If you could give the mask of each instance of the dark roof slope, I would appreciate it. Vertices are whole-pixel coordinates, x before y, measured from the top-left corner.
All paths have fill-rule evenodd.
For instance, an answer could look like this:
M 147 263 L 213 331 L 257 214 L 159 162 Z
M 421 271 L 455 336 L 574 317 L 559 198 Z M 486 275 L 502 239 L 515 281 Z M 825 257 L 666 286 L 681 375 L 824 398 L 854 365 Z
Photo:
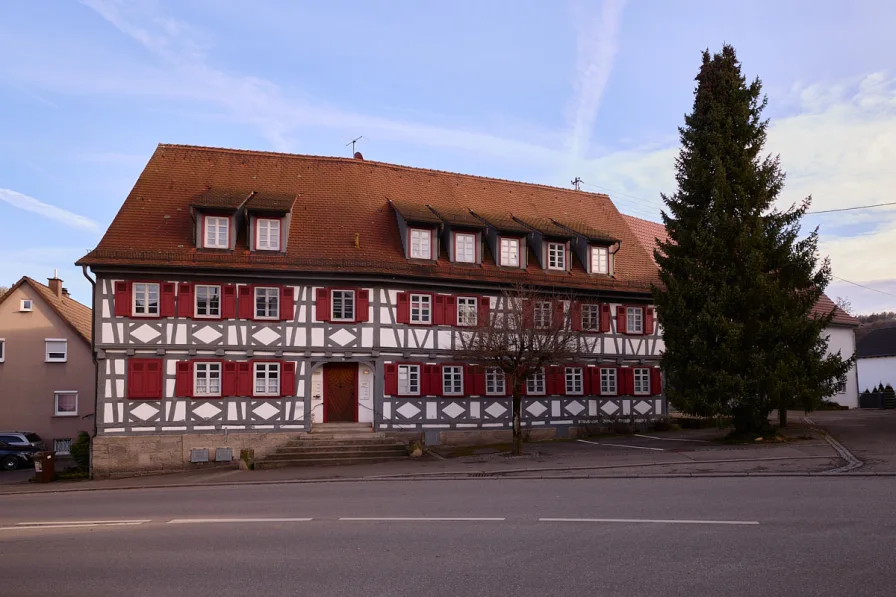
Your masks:
M 165 266 L 198 269 L 252 269 L 268 271 L 347 273 L 397 275 L 511 283 L 515 282 L 644 293 L 657 278 L 656 267 L 606 195 L 360 160 L 173 145 L 159 145 L 97 248 L 78 262 L 94 266 Z M 532 220 L 577 222 L 620 238 L 622 246 L 616 257 L 616 277 L 588 275 L 577 262 L 571 273 L 543 271 L 533 262 L 525 272 L 498 268 L 488 253 L 479 268 L 453 266 L 443 254 L 433 265 L 410 263 L 404 255 L 390 199 L 400 209 L 412 205 L 453 212 L 472 209 L 477 214 L 511 214 Z M 196 249 L 192 242 L 193 222 L 189 212 L 192 199 L 212 189 L 232 189 L 296 195 L 285 256 L 252 254 L 238 236 L 234 253 L 211 253 Z
M 49 287 L 29 277 L 25 276 L 13 285 L 7 293 L 0 297 L 0 304 L 12 295 L 13 291 L 25 284 L 31 286 L 50 307 L 90 345 L 91 340 L 92 312 L 90 308 L 67 296 L 57 297 Z
M 874 330 L 858 342 L 856 353 L 858 358 L 896 356 L 896 327 L 882 328 Z

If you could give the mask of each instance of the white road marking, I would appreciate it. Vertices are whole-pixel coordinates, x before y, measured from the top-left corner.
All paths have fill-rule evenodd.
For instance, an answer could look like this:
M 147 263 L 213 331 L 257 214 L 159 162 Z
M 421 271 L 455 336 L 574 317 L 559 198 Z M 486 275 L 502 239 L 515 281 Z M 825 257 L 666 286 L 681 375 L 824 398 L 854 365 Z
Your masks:
M 709 440 L 694 439 L 672 438 L 668 438 L 651 436 L 639 434 L 633 434 L 634 436 L 639 437 L 650 439 L 665 441 L 693 442 L 709 443 Z
M 505 521 L 507 518 L 481 518 L 459 517 L 343 517 L 338 519 L 341 521 L 374 521 L 397 522 L 490 522 Z
M 619 447 L 637 449 L 655 451 L 665 451 L 665 449 L 648 447 L 627 445 L 616 444 L 599 442 L 593 442 L 579 439 L 578 442 L 601 446 Z
M 567 522 L 586 523 L 590 522 L 595 523 L 639 523 L 662 524 L 698 524 L 721 525 L 759 525 L 759 521 L 729 521 L 707 520 L 675 520 L 653 519 L 613 519 L 591 518 L 539 518 L 538 522 Z
M 44 524 L 9 527 L 0 527 L 0 530 L 37 530 L 60 529 L 83 528 L 109 527 L 122 526 L 135 526 L 143 524 L 143 522 L 115 522 L 111 523 L 104 523 L 98 524 L 94 523 L 80 524 Z
M 151 522 L 151 521 L 147 519 L 145 520 L 109 520 L 99 521 L 95 520 L 81 521 L 54 521 L 32 522 L 23 522 L 17 524 L 20 526 L 34 526 L 57 525 L 92 525 L 115 524 L 139 524 Z
M 282 522 L 308 522 L 314 520 L 311 518 L 221 518 L 219 519 L 175 519 L 167 521 L 167 524 L 203 524 L 226 523 L 259 523 Z

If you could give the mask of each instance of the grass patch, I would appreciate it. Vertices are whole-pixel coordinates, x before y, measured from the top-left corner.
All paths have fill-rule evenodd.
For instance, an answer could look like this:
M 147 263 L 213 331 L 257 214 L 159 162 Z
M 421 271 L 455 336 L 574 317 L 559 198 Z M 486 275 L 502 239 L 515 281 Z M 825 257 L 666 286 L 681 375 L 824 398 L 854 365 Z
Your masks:
M 58 480 L 74 481 L 75 480 L 89 480 L 89 473 L 85 471 L 75 470 L 70 471 L 64 471 L 56 474 L 55 479 Z

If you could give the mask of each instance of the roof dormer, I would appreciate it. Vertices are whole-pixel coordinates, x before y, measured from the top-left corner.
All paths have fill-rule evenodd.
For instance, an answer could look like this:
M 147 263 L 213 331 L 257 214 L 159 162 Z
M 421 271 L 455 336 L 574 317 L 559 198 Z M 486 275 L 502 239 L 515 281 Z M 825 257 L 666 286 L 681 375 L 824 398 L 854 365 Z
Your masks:
M 245 207 L 248 224 L 248 246 L 251 251 L 272 252 L 286 252 L 293 207 L 297 198 L 295 194 L 287 193 L 257 192 L 253 194 L 246 203 Z
M 252 195 L 250 192 L 225 189 L 208 189 L 191 201 L 190 206 L 195 225 L 194 230 L 194 244 L 198 249 L 234 250 L 236 238 L 240 223 L 239 211 Z
M 407 259 L 436 261 L 439 255 L 438 234 L 442 227 L 442 220 L 426 206 L 389 200 L 390 204 L 395 211 L 403 250 Z
M 537 218 L 526 218 L 514 217 L 513 219 L 528 228 L 530 242 L 542 268 L 549 272 L 567 272 L 571 270 L 571 252 L 572 242 L 575 236 L 572 232 L 556 224 L 551 219 Z
M 470 213 L 486 225 L 486 239 L 496 264 L 501 267 L 526 269 L 527 265 L 527 238 L 530 232 L 528 228 L 516 221 L 509 215 L 504 215 L 480 212 L 471 210 Z
M 450 261 L 456 263 L 481 264 L 482 260 L 482 253 L 483 235 L 487 226 L 478 218 L 471 214 L 469 210 L 436 208 L 428 205 L 429 209 L 440 218 L 443 224 L 441 237 Z
M 551 220 L 555 225 L 574 234 L 573 245 L 573 250 L 579 258 L 586 272 L 597 275 L 614 275 L 615 263 L 614 257 L 620 246 L 621 242 L 609 234 L 578 222 L 574 222 Z

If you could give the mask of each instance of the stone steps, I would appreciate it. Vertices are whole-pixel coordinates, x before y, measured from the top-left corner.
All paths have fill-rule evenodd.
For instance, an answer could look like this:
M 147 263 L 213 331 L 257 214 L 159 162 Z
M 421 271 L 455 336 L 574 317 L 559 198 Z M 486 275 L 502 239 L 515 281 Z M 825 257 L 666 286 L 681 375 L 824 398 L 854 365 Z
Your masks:
M 324 458 L 343 458 L 372 457 L 395 458 L 405 459 L 409 455 L 406 447 L 399 445 L 394 446 L 377 448 L 335 449 L 327 447 L 313 448 L 298 450 L 278 451 L 266 457 L 265 460 L 275 461 L 288 460 L 312 460 Z
M 299 466 L 328 466 L 358 464 L 408 459 L 408 450 L 405 444 L 386 438 L 383 432 L 374 432 L 371 424 L 345 423 L 314 424 L 310 433 L 300 435 L 289 440 L 272 453 L 256 461 L 255 466 L 260 469 Z
M 267 469 L 304 466 L 336 466 L 375 463 L 407 459 L 406 452 L 405 455 L 398 457 L 394 456 L 390 457 L 382 456 L 360 456 L 348 457 L 344 456 L 309 459 L 288 459 L 276 460 L 266 459 L 261 461 L 257 461 L 255 465 L 257 469 Z

